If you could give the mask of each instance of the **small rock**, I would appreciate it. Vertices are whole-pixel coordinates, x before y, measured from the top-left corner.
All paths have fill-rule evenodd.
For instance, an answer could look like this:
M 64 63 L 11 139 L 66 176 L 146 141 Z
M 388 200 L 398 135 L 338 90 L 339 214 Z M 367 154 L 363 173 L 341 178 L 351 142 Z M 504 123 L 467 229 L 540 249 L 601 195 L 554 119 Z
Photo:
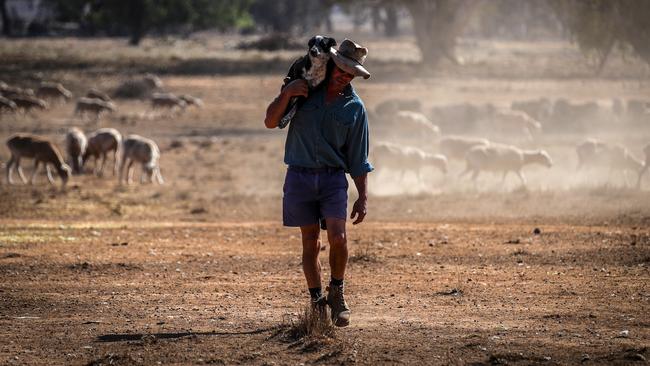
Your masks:
M 624 330 L 619 333 L 618 338 L 628 338 L 629 336 L 629 330 Z
M 536 227 L 533 231 L 533 234 L 536 235 L 540 235 L 541 233 L 541 229 Z
M 590 356 L 588 354 L 584 354 L 581 359 L 581 362 L 585 362 L 590 360 Z

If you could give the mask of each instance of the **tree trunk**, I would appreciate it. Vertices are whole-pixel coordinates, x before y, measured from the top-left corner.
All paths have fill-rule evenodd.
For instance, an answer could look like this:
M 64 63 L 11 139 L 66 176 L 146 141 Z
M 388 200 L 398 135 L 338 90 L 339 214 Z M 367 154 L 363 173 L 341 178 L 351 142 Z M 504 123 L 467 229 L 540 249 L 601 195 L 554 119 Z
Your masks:
M 457 64 L 459 63 L 455 55 L 455 49 L 458 35 L 462 32 L 476 4 L 476 0 L 414 0 L 406 3 L 413 20 L 414 31 L 422 57 L 422 63 L 427 66 L 433 67 L 439 63 L 442 58 L 447 58 Z
M 11 21 L 8 12 L 6 8 L 6 0 L 0 0 L 0 14 L 2 22 L 2 33 L 3 35 L 8 37 L 12 35 L 11 32 Z
M 129 19 L 131 35 L 129 40 L 129 44 L 133 46 L 138 46 L 140 43 L 145 33 L 145 19 L 147 11 L 145 2 L 141 0 L 132 0 L 129 5 L 130 5 L 130 15 L 129 13 L 130 21 Z
M 384 23 L 385 27 L 384 32 L 386 37 L 395 37 L 399 35 L 398 12 L 397 7 L 393 4 L 387 4 L 384 8 L 386 12 L 386 18 Z

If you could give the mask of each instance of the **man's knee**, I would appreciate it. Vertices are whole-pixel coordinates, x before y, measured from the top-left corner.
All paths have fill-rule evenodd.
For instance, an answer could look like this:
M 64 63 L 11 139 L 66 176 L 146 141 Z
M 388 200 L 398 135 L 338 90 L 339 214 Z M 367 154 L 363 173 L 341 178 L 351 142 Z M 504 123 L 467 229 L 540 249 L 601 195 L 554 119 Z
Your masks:
M 347 240 L 346 233 L 344 232 L 337 232 L 333 233 L 328 236 L 328 240 L 330 244 L 333 248 L 337 248 L 344 247 L 347 245 Z

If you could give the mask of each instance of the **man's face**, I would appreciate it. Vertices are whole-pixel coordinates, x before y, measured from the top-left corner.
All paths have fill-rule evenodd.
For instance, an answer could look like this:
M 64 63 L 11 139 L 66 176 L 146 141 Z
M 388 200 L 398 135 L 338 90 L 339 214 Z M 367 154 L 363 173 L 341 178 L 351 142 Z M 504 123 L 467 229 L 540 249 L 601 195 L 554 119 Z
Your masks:
M 333 68 L 331 80 L 333 86 L 336 86 L 341 88 L 347 85 L 353 80 L 355 76 L 341 69 L 337 66 Z

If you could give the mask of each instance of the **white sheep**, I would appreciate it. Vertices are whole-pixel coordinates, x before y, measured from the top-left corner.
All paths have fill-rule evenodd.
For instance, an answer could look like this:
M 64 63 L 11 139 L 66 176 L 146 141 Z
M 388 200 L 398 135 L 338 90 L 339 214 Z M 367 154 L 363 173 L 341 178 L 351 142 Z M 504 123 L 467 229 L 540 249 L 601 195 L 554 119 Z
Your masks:
M 107 102 L 100 99 L 94 98 L 89 98 L 83 97 L 78 99 L 77 103 L 75 108 L 74 115 L 82 117 L 82 118 L 88 114 L 92 114 L 94 116 L 94 120 L 97 122 L 103 113 L 113 113 L 116 109 L 115 105 L 111 102 Z
M 84 164 L 92 157 L 94 158 L 94 174 L 100 176 L 102 175 L 106 159 L 109 152 L 113 152 L 113 176 L 117 173 L 119 162 L 118 153 L 120 149 L 122 141 L 122 135 L 115 128 L 101 128 L 88 135 L 88 145 L 82 160 Z M 97 161 L 101 155 L 101 165 L 98 166 Z
M 163 108 L 168 109 L 174 111 L 174 110 L 183 111 L 187 106 L 187 102 L 179 97 L 171 93 L 153 93 L 151 100 L 151 109 L 156 109 Z
M 393 134 L 399 132 L 398 136 L 408 137 L 410 140 L 414 140 L 413 142 L 429 144 L 438 139 L 440 135 L 440 128 L 434 124 L 425 116 L 419 112 L 405 111 L 398 111 L 395 115 L 391 130 Z
M 127 176 L 126 182 L 130 185 L 132 178 L 132 163 L 137 162 L 142 163 L 142 168 L 141 183 L 148 181 L 153 183 L 154 179 L 160 184 L 164 183 L 159 166 L 160 152 L 158 146 L 153 140 L 137 135 L 129 135 L 124 139 L 122 147 L 122 162 L 119 180 L 121 184 L 124 180 L 124 170 L 126 169 Z
M 69 159 L 72 163 L 73 172 L 76 174 L 80 174 L 82 170 L 83 162 L 83 157 L 86 152 L 87 147 L 88 143 L 87 139 L 83 131 L 76 127 L 72 127 L 66 135 L 66 148 Z
M 503 136 L 513 136 L 521 138 L 527 141 L 532 141 L 537 134 L 542 131 L 542 126 L 540 122 L 529 116 L 526 112 L 514 110 L 503 109 L 496 112 L 496 113 L 492 118 L 492 123 L 490 132 L 493 134 Z
M 402 179 L 407 171 L 412 171 L 416 173 L 421 182 L 421 177 L 420 173 L 421 169 L 428 166 L 433 167 L 446 174 L 448 163 L 447 159 L 444 155 L 438 154 L 430 154 L 414 147 L 397 145 L 383 142 L 374 146 L 371 154 L 376 166 L 385 169 L 395 170 L 400 172 L 400 179 Z
M 181 100 L 185 101 L 186 105 L 189 106 L 194 106 L 198 108 L 203 108 L 204 104 L 203 100 L 197 97 L 195 97 L 191 95 L 185 94 L 183 94 L 178 96 Z
M 12 112 L 16 112 L 18 107 L 17 107 L 16 103 L 11 100 L 4 97 L 0 96 L 0 112 L 1 112 L 6 110 Z
M 645 161 L 642 168 L 639 173 L 637 184 L 637 188 L 639 188 L 640 190 L 642 178 L 646 171 L 649 169 L 650 165 L 650 144 L 649 144 L 644 147 L 643 151 L 645 156 Z
M 65 163 L 60 152 L 52 142 L 44 138 L 29 134 L 17 134 L 12 136 L 7 140 L 6 144 L 11 154 L 11 158 L 6 165 L 6 175 L 8 184 L 13 184 L 12 176 L 12 172 L 15 167 L 23 183 L 28 183 L 21 169 L 20 162 L 21 158 L 33 158 L 35 163 L 33 172 L 30 180 L 31 184 L 35 184 L 35 177 L 41 162 L 46 166 L 47 176 L 50 183 L 54 185 L 54 180 L 50 168 L 52 164 L 57 171 L 62 181 L 64 187 L 69 179 L 71 168 Z
M 588 139 L 577 146 L 576 151 L 578 158 L 578 169 L 590 167 L 592 168 L 597 167 L 608 168 L 610 180 L 613 172 L 621 172 L 626 186 L 628 185 L 628 171 L 632 171 L 642 176 L 645 164 L 632 153 L 629 149 L 621 145 L 611 145 L 596 139 Z
M 107 94 L 97 89 L 93 88 L 86 93 L 85 97 L 89 98 L 100 99 L 106 102 L 111 102 L 112 100 Z
M 468 151 L 475 146 L 489 145 L 490 143 L 487 139 L 474 137 L 462 136 L 444 136 L 439 141 L 439 152 L 446 156 L 449 159 L 464 160 Z
M 549 168 L 554 164 L 546 151 L 542 150 L 523 150 L 514 146 L 498 144 L 491 144 L 486 146 L 475 146 L 467 153 L 466 158 L 467 165 L 466 169 L 460 176 L 472 172 L 472 178 L 475 182 L 478 176 L 481 171 L 486 171 L 503 172 L 502 181 L 504 181 L 508 173 L 512 172 L 516 173 L 522 182 L 523 186 L 526 186 L 527 182 L 522 170 L 525 165 L 534 164 L 539 164 Z
M 37 97 L 44 99 L 63 100 L 64 102 L 72 98 L 72 93 L 64 87 L 59 83 L 53 83 L 50 82 L 46 83 L 42 83 L 40 87 L 37 89 L 36 94 Z
M 25 114 L 35 109 L 45 110 L 48 108 L 48 104 L 44 100 L 40 99 L 30 96 L 25 95 L 23 96 L 15 96 L 9 97 L 16 105 L 18 110 L 22 110 Z

